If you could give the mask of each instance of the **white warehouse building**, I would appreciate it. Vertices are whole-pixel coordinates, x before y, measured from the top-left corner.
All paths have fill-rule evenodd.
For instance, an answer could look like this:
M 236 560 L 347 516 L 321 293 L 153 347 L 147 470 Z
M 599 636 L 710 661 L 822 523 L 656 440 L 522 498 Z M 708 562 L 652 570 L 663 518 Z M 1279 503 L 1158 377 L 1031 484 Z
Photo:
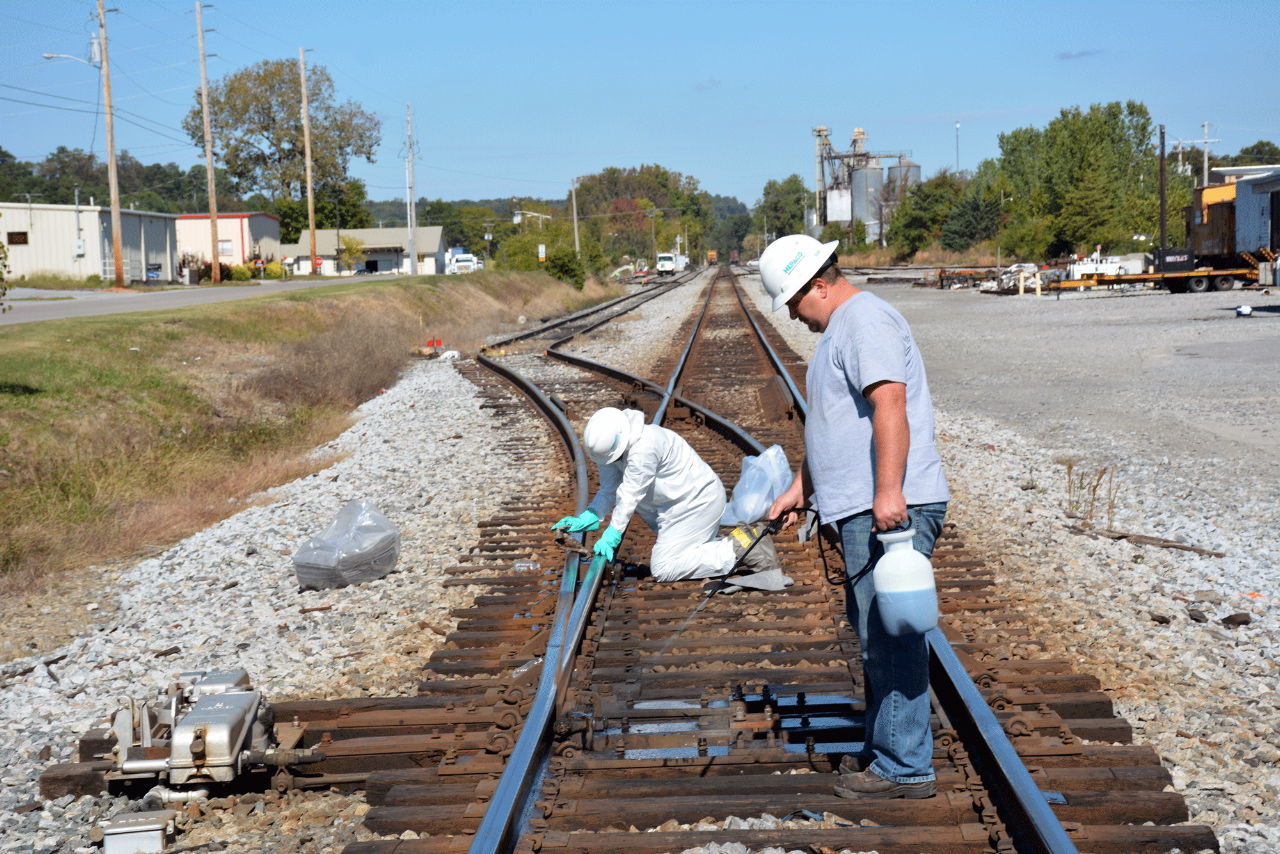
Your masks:
M 8 250 L 8 282 L 20 281 L 21 277 L 44 273 L 83 279 L 95 274 L 110 282 L 114 277 L 110 209 L 96 206 L 0 202 L 0 236 Z M 121 241 L 125 277 L 127 281 L 172 281 L 176 279 L 177 254 L 176 215 L 132 210 L 121 210 Z

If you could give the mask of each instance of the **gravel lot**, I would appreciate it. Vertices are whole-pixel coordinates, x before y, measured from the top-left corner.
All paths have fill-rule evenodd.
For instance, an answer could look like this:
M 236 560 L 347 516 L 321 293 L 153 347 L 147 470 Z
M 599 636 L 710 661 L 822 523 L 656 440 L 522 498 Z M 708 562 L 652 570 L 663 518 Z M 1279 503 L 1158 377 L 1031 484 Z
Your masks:
M 999 581 L 1021 600 L 1034 635 L 1046 639 L 1046 655 L 1075 658 L 1080 671 L 1097 675 L 1135 729 L 1135 739 L 1158 749 L 1190 807 L 1192 822 L 1215 825 L 1225 852 L 1280 852 L 1280 694 L 1280 622 L 1277 618 L 1280 559 L 1273 528 L 1280 502 L 1280 297 L 1258 293 L 1095 295 L 1062 298 L 1010 297 L 889 285 L 871 286 L 906 315 L 925 357 L 938 418 L 940 443 L 954 495 L 949 518 L 1000 568 Z M 1078 473 L 1112 469 L 1118 486 L 1111 525 L 1117 531 L 1163 537 L 1225 553 L 1223 558 L 1071 534 L 1064 459 L 1071 458 Z M 819 338 L 781 314 L 771 316 L 801 355 L 809 355 Z M 1098 497 L 1093 526 L 1108 527 L 1105 496 Z M 1233 614 L 1247 614 L 1252 622 L 1232 629 L 1219 621 Z M 1243 302 L 1264 310 L 1240 319 L 1232 309 Z M 758 293 L 758 278 L 744 279 Z

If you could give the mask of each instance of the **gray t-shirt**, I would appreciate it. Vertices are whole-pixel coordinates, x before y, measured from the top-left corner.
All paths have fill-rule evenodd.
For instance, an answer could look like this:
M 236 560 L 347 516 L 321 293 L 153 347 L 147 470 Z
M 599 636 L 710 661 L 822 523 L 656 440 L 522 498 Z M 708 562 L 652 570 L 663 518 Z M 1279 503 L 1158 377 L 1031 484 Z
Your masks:
M 884 380 L 905 383 L 910 442 L 903 489 L 908 506 L 949 500 L 949 491 L 935 444 L 933 414 L 924 365 L 906 321 L 898 311 L 876 295 L 863 291 L 849 298 L 834 311 L 810 363 L 806 378 L 809 409 L 805 427 L 806 456 L 821 520 L 827 524 L 871 508 L 874 496 L 875 454 L 870 405 L 862 393 L 868 386 Z

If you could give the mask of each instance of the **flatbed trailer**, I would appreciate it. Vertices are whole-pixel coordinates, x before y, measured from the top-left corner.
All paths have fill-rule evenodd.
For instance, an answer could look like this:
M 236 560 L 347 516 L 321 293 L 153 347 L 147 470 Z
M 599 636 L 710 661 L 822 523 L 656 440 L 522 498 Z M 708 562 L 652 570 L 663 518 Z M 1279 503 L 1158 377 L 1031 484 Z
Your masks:
M 1243 287 L 1256 286 L 1258 279 L 1258 269 L 1250 267 L 1228 269 L 1205 269 L 1186 271 L 1106 275 L 1102 274 L 1088 275 L 1078 280 L 1066 280 L 1048 285 L 1049 289 L 1080 289 L 1092 287 L 1117 287 L 1145 284 L 1155 287 L 1165 287 L 1172 293 L 1200 293 L 1212 290 L 1222 291 L 1231 290 L 1238 286 Z

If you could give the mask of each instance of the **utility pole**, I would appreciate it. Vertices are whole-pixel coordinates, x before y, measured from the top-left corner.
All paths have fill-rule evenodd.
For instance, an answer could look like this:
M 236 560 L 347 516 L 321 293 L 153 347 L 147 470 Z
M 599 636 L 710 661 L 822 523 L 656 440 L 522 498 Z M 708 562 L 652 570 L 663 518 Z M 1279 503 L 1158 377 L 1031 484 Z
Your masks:
M 312 163 L 309 125 L 308 94 L 304 54 L 305 48 L 299 47 L 299 67 L 301 94 L 301 112 L 304 140 L 305 173 L 310 243 L 310 262 L 312 275 L 319 273 L 316 262 L 316 237 L 315 210 L 313 192 Z
M 1204 128 L 1204 186 L 1208 187 L 1208 143 L 1213 142 L 1221 142 L 1221 140 L 1211 140 L 1208 137 L 1208 122 L 1202 122 L 1200 127 Z
M 580 259 L 580 247 L 576 198 L 576 191 L 579 179 L 575 177 L 571 186 L 572 209 L 575 246 L 575 253 Z
M 418 264 L 416 254 L 415 234 L 416 228 L 416 199 L 414 161 L 416 153 L 416 145 L 413 134 L 413 111 L 412 104 L 406 104 L 407 139 L 406 144 L 406 184 L 407 226 L 408 232 L 406 245 L 409 256 L 409 271 L 411 275 L 418 275 Z
M 208 203 L 211 240 L 211 279 L 213 284 L 220 284 L 220 260 L 218 230 L 218 213 L 216 197 L 216 185 L 212 149 L 211 121 L 209 108 L 207 84 L 206 56 L 204 38 L 205 31 L 202 24 L 202 3 L 196 0 L 195 5 L 200 66 L 201 90 L 204 142 L 207 177 Z
M 108 158 L 108 174 L 111 217 L 112 244 L 115 286 L 122 289 L 125 285 L 121 235 L 121 227 L 119 193 L 114 135 L 114 127 L 106 24 L 103 0 L 97 0 L 103 79 L 106 139 Z
M 1167 208 L 1166 185 L 1166 132 L 1165 125 L 1161 124 L 1159 128 L 1160 151 L 1159 160 L 1159 254 L 1157 264 L 1157 270 L 1163 273 L 1167 243 Z

